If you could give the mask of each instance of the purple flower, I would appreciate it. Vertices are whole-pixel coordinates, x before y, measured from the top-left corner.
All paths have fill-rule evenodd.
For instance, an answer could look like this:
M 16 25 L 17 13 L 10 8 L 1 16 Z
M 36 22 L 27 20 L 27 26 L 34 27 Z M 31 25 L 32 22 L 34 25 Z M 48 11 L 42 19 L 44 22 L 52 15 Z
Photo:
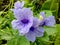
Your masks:
M 15 1 L 14 8 L 17 9 L 22 8 L 24 5 L 24 1 L 20 2 L 21 1 L 17 1 L 16 3 Z
M 24 8 L 22 9 L 14 10 L 13 13 L 14 11 L 14 15 L 16 19 L 12 21 L 12 26 L 14 29 L 18 29 L 21 36 L 22 35 L 23 35 L 27 33 L 28 31 L 29 33 L 29 28 L 32 26 L 33 22 L 33 14 L 31 10 L 29 9 L 31 8 Z
M 55 23 L 55 19 L 54 16 L 50 15 L 52 16 L 45 17 L 45 13 L 44 12 L 40 12 L 40 16 L 42 17 L 42 22 L 41 20 L 40 26 L 52 26 L 53 27 Z
M 22 8 L 24 5 L 23 1 L 22 3 L 18 1 L 14 4 L 14 9 L 12 9 L 13 12 L 16 19 L 11 22 L 13 29 L 17 29 L 19 31 L 20 35 L 25 35 L 26 38 L 30 41 L 34 42 L 37 36 L 38 37 L 42 37 L 44 33 L 44 29 L 41 27 L 39 27 L 40 24 L 40 20 L 38 19 L 39 18 L 33 17 L 33 13 L 30 8 Z
M 41 27 L 39 27 L 40 21 L 36 18 L 34 18 L 33 23 L 34 24 L 30 27 L 29 31 L 25 36 L 28 40 L 34 42 L 37 36 L 38 37 L 42 37 L 44 33 L 44 29 Z

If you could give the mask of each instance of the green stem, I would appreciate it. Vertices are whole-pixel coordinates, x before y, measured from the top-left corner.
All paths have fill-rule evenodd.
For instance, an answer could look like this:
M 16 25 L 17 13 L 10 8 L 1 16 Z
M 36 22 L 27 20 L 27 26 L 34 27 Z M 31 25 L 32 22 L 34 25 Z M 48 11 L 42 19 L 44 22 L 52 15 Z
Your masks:
M 54 3 L 54 0 L 52 0 L 51 7 L 50 5 L 50 9 L 51 11 Z
M 10 0 L 10 8 L 12 8 L 14 3 L 14 0 Z
M 10 5 L 9 3 L 7 6 L 3 11 L 5 11 Z

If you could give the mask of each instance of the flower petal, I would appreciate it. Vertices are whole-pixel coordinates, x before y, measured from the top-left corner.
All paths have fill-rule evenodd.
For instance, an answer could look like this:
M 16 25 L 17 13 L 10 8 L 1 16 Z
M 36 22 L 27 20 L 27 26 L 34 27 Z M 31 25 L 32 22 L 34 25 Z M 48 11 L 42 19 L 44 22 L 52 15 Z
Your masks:
M 19 24 L 18 20 L 14 20 L 11 22 L 13 29 L 17 29 L 17 27 Z
M 55 22 L 55 20 L 54 16 L 48 16 L 50 17 L 46 18 L 45 23 L 46 26 L 54 26 Z
M 34 42 L 36 38 L 35 34 L 33 33 L 35 32 L 29 31 L 25 36 L 28 40 Z
M 21 9 L 17 9 L 19 10 L 14 9 L 14 12 L 13 10 L 15 18 L 17 19 L 28 18 L 33 18 L 33 14 L 31 10 L 29 9 L 31 8 L 25 8 Z
M 19 20 L 19 26 L 18 24 L 17 28 L 21 34 L 25 34 L 29 32 L 29 30 L 33 23 L 33 21 L 29 22 L 30 23 L 23 25 L 25 24 L 22 24 Z
M 44 26 L 45 24 L 45 19 L 41 21 L 39 26 Z
M 41 27 L 39 27 L 35 29 L 34 32 L 37 37 L 42 37 L 44 34 L 44 29 Z
M 24 8 L 21 10 L 23 10 L 22 14 L 24 17 L 25 19 L 26 17 L 29 18 L 33 17 L 33 13 L 30 8 Z
M 38 18 L 34 17 L 33 22 L 33 26 L 36 27 L 40 25 L 40 20 Z
M 13 29 L 18 29 L 20 34 L 23 35 L 29 32 L 29 30 L 33 23 L 33 21 L 28 24 L 25 25 L 21 24 L 20 20 L 14 20 L 11 22 Z
M 14 8 L 17 9 L 22 8 L 24 5 L 24 1 L 20 2 L 21 1 L 17 1 L 16 3 L 15 1 Z
M 45 17 L 45 12 L 40 12 L 40 14 L 44 19 Z
M 29 32 L 29 28 L 27 27 L 20 29 L 19 30 L 20 35 L 22 35 L 22 36 Z

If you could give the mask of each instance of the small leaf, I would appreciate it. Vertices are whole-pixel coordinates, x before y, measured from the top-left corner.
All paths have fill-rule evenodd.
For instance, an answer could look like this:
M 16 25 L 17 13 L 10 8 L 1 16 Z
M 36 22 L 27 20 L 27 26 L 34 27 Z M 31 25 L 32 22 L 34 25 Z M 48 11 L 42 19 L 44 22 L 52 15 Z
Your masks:
M 56 27 L 46 27 L 44 28 L 46 32 L 48 35 L 52 35 L 56 34 L 57 30 L 56 32 Z
M 3 14 L 3 11 L 0 11 L 0 15 Z

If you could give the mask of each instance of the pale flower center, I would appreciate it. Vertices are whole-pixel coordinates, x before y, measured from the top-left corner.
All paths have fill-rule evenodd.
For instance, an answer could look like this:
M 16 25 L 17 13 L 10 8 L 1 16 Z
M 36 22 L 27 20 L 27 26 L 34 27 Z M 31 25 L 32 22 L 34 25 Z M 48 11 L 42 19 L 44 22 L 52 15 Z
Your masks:
M 43 16 L 40 15 L 39 18 L 39 20 L 43 20 Z

